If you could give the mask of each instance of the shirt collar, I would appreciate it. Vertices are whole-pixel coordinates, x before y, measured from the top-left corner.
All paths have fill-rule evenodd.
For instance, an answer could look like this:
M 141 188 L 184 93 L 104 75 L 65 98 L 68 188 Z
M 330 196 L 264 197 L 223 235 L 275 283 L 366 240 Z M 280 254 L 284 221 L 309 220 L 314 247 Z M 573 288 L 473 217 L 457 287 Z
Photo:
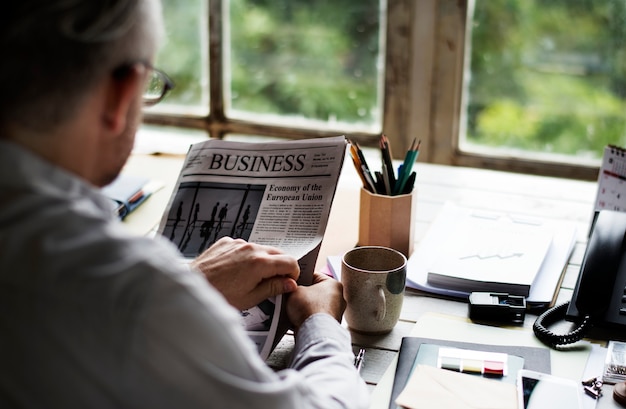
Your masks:
M 110 212 L 111 208 L 110 200 L 101 194 L 99 189 L 72 173 L 49 162 L 25 148 L 10 141 L 0 140 L 0 192 L 6 189 L 11 190 L 30 191 L 43 194 L 62 197 L 66 199 L 76 199 L 87 198 L 94 202 L 101 209 Z

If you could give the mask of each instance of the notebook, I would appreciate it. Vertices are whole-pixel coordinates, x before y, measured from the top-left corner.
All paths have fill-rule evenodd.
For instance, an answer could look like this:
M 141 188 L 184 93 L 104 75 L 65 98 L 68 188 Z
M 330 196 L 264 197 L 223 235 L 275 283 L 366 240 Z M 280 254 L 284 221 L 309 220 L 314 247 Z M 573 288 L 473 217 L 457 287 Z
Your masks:
M 416 362 L 421 345 L 434 345 L 467 349 L 479 351 L 501 352 L 509 354 L 509 375 L 502 380 L 514 380 L 521 362 L 524 368 L 546 373 L 550 374 L 551 370 L 550 351 L 545 348 L 518 346 L 494 345 L 473 343 L 416 337 L 404 337 L 399 350 L 398 359 L 389 405 L 389 409 L 402 409 L 395 404 L 395 400 L 405 387 Z M 432 355 L 428 354 L 431 358 L 426 358 L 427 362 L 432 364 Z
M 150 178 L 124 174 L 120 174 L 112 183 L 102 188 L 101 192 L 112 200 L 112 204 L 113 212 L 121 219 L 123 219 L 145 201 L 154 192 L 159 189 L 159 184 L 149 179 Z

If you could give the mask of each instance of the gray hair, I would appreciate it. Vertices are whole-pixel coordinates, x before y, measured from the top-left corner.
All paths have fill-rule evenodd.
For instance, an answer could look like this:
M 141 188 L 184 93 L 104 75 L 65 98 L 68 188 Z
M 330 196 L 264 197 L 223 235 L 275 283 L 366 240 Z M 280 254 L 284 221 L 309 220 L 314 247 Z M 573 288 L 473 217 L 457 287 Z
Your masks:
M 160 0 L 23 0 L 9 3 L 0 14 L 0 103 L 0 131 L 10 123 L 42 131 L 56 126 L 71 117 L 90 90 L 100 79 L 122 65 L 140 62 L 150 62 L 155 53 L 162 28 Z

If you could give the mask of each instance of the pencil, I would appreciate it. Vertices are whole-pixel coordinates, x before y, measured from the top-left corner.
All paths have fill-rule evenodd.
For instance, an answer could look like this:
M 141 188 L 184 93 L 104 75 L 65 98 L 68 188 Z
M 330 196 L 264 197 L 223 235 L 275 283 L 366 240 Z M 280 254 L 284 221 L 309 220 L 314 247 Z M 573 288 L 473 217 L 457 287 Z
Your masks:
M 358 159 L 351 155 L 354 166 L 357 171 L 357 173 L 362 181 L 363 187 L 369 190 L 368 184 L 363 175 L 361 170 L 360 166 L 357 161 Z
M 382 173 L 382 177 L 384 184 L 385 190 L 385 194 L 388 195 L 392 195 L 393 189 L 391 185 L 391 181 L 393 176 L 390 175 L 390 173 L 393 174 L 393 172 L 389 172 L 389 168 L 384 162 L 382 165 L 383 170 Z
M 357 142 L 354 142 L 355 149 L 358 156 L 360 162 L 363 175 L 365 179 L 368 183 L 371 188 L 371 193 L 377 193 L 376 184 L 368 166 L 364 155 Z
M 412 168 L 418 156 L 419 152 L 419 148 L 421 144 L 421 140 L 418 142 L 414 139 L 409 150 L 407 151 L 402 167 L 401 171 L 399 172 L 398 181 L 394 190 L 395 195 L 399 194 L 403 194 L 407 181 L 411 174 Z
M 386 182 L 389 186 L 389 190 L 387 194 L 391 195 L 395 186 L 396 181 L 395 176 L 393 170 L 391 149 L 387 137 L 382 133 L 380 140 L 380 146 L 383 164 L 383 167 L 387 168 Z M 384 169 L 383 170 L 383 174 L 385 174 Z
M 365 159 L 362 153 L 358 147 L 355 142 L 350 141 L 350 153 L 356 170 L 362 182 L 365 189 L 373 193 L 376 193 L 376 188 L 375 183 L 370 173 L 366 163 L 362 163 Z

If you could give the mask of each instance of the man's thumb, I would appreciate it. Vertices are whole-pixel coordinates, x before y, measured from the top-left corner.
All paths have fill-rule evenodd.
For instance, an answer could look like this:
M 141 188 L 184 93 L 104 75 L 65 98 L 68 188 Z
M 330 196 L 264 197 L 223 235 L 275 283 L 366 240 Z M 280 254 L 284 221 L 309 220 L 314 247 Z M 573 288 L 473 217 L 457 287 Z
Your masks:
M 291 278 L 285 277 L 275 277 L 270 279 L 264 280 L 257 288 L 255 292 L 259 293 L 260 298 L 264 299 L 286 293 L 292 292 L 296 290 L 298 285 L 297 285 L 296 281 Z

